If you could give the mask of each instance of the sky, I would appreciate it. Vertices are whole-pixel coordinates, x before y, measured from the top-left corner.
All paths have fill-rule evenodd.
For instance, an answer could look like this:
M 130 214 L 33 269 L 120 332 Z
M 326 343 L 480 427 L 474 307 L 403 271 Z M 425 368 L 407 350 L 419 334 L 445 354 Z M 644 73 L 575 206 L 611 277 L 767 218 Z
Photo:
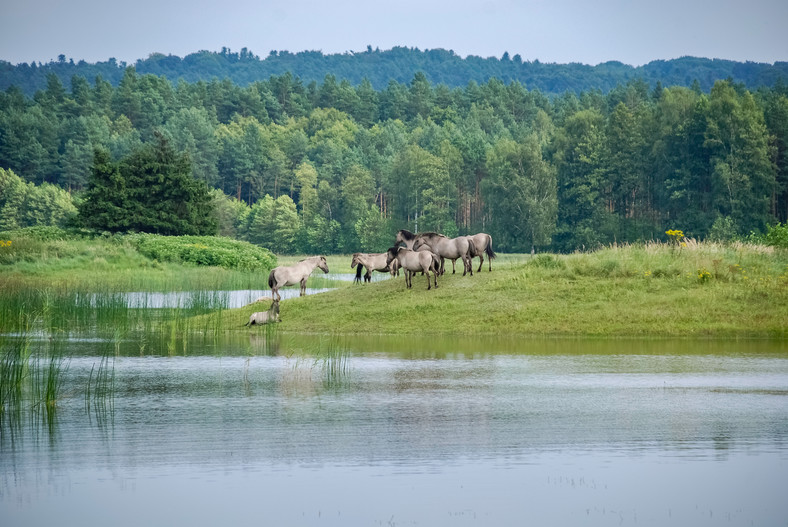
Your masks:
M 60 54 L 76 61 L 98 62 L 111 58 L 131 64 L 156 52 L 183 57 L 199 50 L 220 51 L 224 46 L 236 52 L 245 47 L 262 58 L 272 50 L 318 50 L 326 54 L 364 51 L 368 46 L 385 50 L 397 46 L 452 50 L 460 56 L 500 57 L 504 52 L 520 55 L 523 60 L 550 63 L 576 62 L 593 65 L 612 60 L 636 66 L 655 60 L 690 56 L 761 62 L 788 61 L 788 0 L 405 0 L 275 0 L 133 0 L 0 0 L 0 59 L 14 64 L 56 60 Z

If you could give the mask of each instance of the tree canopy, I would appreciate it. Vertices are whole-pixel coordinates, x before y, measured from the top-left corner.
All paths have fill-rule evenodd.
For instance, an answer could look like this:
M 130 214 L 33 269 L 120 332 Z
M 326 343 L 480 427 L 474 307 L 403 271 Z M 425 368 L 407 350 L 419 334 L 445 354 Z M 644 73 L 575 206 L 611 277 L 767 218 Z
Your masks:
M 261 244 L 279 252 L 345 252 L 385 250 L 397 229 L 436 230 L 450 235 L 491 232 L 498 251 L 570 250 L 607 243 L 661 238 L 667 229 L 679 228 L 691 236 L 741 236 L 788 219 L 788 87 L 781 83 L 755 91 L 730 80 L 717 81 L 707 93 L 699 86 L 654 86 L 635 79 L 605 92 L 594 90 L 551 96 L 517 82 L 495 78 L 458 87 L 431 83 L 427 74 L 416 74 L 406 83 L 391 80 L 378 90 L 368 81 L 356 85 L 332 74 L 309 85 L 289 72 L 243 86 L 228 80 L 176 82 L 127 67 L 117 87 L 99 77 L 91 84 L 76 76 L 68 89 L 52 74 L 45 88 L 29 97 L 15 87 L 0 93 L 0 166 L 28 184 L 50 184 L 83 201 L 81 219 L 105 230 L 145 230 L 153 232 L 210 232 L 209 217 L 223 234 Z
M 169 235 L 192 235 L 215 234 L 217 229 L 207 185 L 191 177 L 191 169 L 187 156 L 175 153 L 164 136 L 156 133 L 156 142 L 143 146 L 117 162 L 112 161 L 107 150 L 96 150 L 93 167 L 79 212 L 79 217 L 85 226 L 101 231 L 118 232 L 133 231 Z

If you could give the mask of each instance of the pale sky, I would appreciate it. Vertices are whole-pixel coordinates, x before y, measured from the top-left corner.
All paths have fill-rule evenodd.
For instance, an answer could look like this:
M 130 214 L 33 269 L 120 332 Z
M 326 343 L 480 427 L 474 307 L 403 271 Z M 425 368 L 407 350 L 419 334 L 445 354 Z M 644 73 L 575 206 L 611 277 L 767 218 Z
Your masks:
M 0 59 L 13 63 L 56 60 L 60 53 L 76 61 L 101 62 L 113 57 L 130 64 L 155 52 L 180 56 L 201 50 L 220 51 L 223 46 L 239 52 L 244 46 L 264 59 L 271 50 L 319 50 L 326 54 L 365 50 L 367 45 L 384 50 L 397 46 L 452 49 L 459 55 L 495 56 L 519 54 L 523 60 L 562 63 L 577 62 L 594 65 L 613 59 L 635 66 L 654 60 L 691 56 L 771 63 L 788 60 L 788 0 L 523 0 L 391 0 L 387 1 L 327 0 L 234 0 L 218 1 L 196 0 L 0 0 Z

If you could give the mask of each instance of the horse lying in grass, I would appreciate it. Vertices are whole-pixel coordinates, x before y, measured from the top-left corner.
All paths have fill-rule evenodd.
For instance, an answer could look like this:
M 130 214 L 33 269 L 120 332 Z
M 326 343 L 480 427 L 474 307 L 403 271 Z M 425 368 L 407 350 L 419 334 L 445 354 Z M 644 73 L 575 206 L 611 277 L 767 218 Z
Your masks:
M 325 256 L 314 256 L 300 261 L 293 265 L 289 266 L 280 266 L 273 269 L 269 274 L 268 283 L 272 291 L 272 295 L 277 301 L 282 299 L 279 293 L 279 288 L 300 283 L 300 296 L 305 296 L 306 283 L 307 279 L 315 268 L 319 268 L 328 274 L 329 270 Z
M 368 269 L 363 280 L 370 283 L 372 271 L 385 272 L 389 272 L 392 276 L 399 275 L 398 263 L 392 262 L 390 265 L 387 261 L 387 253 L 354 253 L 352 256 L 351 268 L 356 268 L 356 275 L 353 282 L 361 282 L 361 277 L 363 268 Z
M 390 248 L 387 252 L 387 261 L 391 264 L 394 260 L 398 261 L 400 268 L 405 269 L 406 288 L 412 288 L 412 276 L 417 272 L 421 271 L 425 273 L 427 278 L 427 290 L 431 289 L 430 276 L 429 272 L 433 273 L 435 287 L 438 288 L 437 279 L 438 271 L 433 254 L 425 250 L 420 252 L 411 250 L 405 247 L 399 247 L 395 246 Z
M 256 324 L 260 325 L 272 323 L 280 322 L 279 311 L 279 301 L 274 300 L 269 310 L 262 312 L 256 312 L 251 314 L 249 320 L 244 326 L 251 326 Z

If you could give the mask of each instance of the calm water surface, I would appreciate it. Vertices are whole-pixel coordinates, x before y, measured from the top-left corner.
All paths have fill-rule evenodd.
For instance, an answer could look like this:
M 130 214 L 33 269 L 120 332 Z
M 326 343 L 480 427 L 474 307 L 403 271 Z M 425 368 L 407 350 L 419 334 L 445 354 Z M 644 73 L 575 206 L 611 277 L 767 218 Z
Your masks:
M 592 340 L 464 341 L 364 338 L 337 342 L 281 336 L 273 342 L 257 331 L 220 342 L 192 342 L 185 356 L 146 355 L 133 340 L 121 343 L 115 361 L 115 411 L 104 414 L 85 409 L 84 387 L 105 343 L 98 339 L 72 339 L 65 392 L 52 423 L 34 414 L 13 426 L 3 425 L 0 462 L 0 516 L 2 525 L 228 525 L 239 526 L 340 525 L 513 526 L 536 525 L 765 525 L 788 525 L 785 481 L 788 474 L 788 346 L 780 342 Z M 341 353 L 332 363 L 325 350 Z

